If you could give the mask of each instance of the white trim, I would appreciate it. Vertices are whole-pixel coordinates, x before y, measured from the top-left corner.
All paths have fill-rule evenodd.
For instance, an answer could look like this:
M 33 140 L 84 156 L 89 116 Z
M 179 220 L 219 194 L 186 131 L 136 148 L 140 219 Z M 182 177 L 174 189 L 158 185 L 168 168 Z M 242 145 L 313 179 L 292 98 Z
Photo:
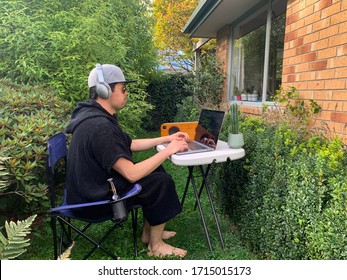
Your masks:
M 268 5 L 267 12 L 266 34 L 265 43 L 265 52 L 264 61 L 263 80 L 263 86 L 262 84 L 263 89 L 262 96 L 262 100 L 266 100 L 266 97 L 268 89 L 268 78 L 269 66 L 270 46 L 271 34 L 272 14 L 272 1 L 270 1 Z

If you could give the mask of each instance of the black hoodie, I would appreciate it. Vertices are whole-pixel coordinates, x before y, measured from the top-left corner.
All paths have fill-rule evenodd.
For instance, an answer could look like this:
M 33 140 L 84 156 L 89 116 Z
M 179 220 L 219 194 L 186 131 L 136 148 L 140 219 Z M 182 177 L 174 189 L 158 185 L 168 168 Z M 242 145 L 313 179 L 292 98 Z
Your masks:
M 132 154 L 130 147 L 132 140 L 120 127 L 118 123 L 117 117 L 110 114 L 100 105 L 94 100 L 78 103 L 72 114 L 71 120 L 66 129 L 67 133 L 72 134 L 72 139 L 69 146 L 68 157 L 66 185 L 67 193 L 67 201 L 69 204 L 76 203 L 82 203 L 108 199 L 112 196 L 107 179 L 113 177 L 117 189 L 120 194 L 126 191 L 127 187 L 132 185 L 112 168 L 115 162 L 122 156 L 132 161 Z

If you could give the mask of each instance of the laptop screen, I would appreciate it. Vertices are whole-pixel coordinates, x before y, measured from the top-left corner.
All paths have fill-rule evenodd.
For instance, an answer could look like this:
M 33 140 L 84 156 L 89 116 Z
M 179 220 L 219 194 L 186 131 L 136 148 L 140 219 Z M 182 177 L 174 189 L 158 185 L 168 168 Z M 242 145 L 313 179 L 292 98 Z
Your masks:
M 205 144 L 213 148 L 216 148 L 216 146 L 221 128 L 223 121 L 225 113 L 224 111 L 211 110 L 207 109 L 202 109 L 199 119 L 198 125 L 196 129 L 196 132 L 194 140 Z

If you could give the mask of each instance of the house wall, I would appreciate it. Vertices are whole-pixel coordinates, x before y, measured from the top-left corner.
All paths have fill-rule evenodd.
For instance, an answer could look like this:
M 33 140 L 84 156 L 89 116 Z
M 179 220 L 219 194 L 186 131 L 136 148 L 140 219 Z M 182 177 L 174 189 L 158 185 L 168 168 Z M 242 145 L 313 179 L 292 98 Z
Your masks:
M 286 25 L 282 83 L 283 87 L 294 86 L 298 89 L 300 98 L 305 99 L 314 99 L 321 107 L 323 111 L 319 114 L 316 125 L 342 137 L 347 143 L 347 0 L 289 0 L 287 7 Z
M 321 127 L 331 135 L 341 136 L 347 145 L 347 0 L 288 0 L 287 6 L 285 40 L 282 83 L 282 87 L 294 86 L 298 89 L 300 98 L 307 100 L 313 99 L 321 106 L 322 111 L 318 116 L 315 125 Z M 225 26 L 217 33 L 217 58 L 228 77 L 228 54 L 230 31 L 229 26 Z M 241 106 L 243 112 L 249 114 L 258 114 L 260 108 Z M 227 93 L 227 78 L 224 87 L 224 101 L 226 101 Z

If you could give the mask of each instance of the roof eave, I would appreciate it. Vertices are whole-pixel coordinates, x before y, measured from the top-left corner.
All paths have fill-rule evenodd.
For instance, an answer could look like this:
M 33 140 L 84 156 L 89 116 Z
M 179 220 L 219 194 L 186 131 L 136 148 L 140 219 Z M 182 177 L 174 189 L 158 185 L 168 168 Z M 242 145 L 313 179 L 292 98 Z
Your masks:
M 182 31 L 183 33 L 188 34 L 191 36 L 201 24 L 214 10 L 223 0 L 204 0 L 199 3 L 199 4 L 193 13 L 184 27 Z

